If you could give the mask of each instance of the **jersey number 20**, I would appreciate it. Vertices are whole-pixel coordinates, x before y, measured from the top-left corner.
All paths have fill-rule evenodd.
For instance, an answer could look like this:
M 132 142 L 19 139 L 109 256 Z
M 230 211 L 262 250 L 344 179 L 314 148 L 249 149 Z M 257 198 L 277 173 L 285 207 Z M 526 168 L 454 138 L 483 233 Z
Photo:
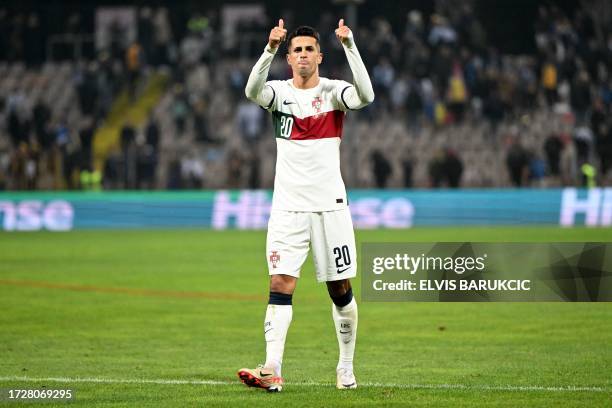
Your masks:
M 351 262 L 349 251 L 349 249 L 347 245 L 343 245 L 342 247 L 335 247 L 333 248 L 333 252 L 335 256 L 335 260 L 336 266 L 337 268 L 341 268 L 345 266 L 350 266 Z
M 293 124 L 294 121 L 292 117 L 286 116 L 281 116 L 280 121 L 280 136 L 285 138 L 289 138 L 290 137 Z

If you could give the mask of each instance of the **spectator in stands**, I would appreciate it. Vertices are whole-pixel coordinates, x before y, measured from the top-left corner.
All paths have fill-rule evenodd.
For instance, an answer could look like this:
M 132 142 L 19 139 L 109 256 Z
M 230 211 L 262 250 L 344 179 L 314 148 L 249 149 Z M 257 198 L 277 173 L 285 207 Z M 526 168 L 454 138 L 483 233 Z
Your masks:
M 423 110 L 424 116 L 428 119 L 430 123 L 435 123 L 435 108 L 437 101 L 437 95 L 436 97 L 434 86 L 432 82 L 429 78 L 423 78 L 420 83 L 420 93 L 422 97 L 423 106 Z
M 404 43 L 415 46 L 422 43 L 425 35 L 425 29 L 422 14 L 419 10 L 412 10 L 407 13 L 406 18 L 406 22 L 403 39 Z
M 450 188 L 458 188 L 460 185 L 463 172 L 463 164 L 456 151 L 448 147 L 445 151 L 444 163 L 443 167 L 446 179 Z
M 575 127 L 573 136 L 575 145 L 578 165 L 581 165 L 588 162 L 592 161 L 594 141 L 594 137 L 593 133 L 589 127 L 584 124 L 580 124 Z
M 119 89 L 118 80 L 120 73 L 115 70 L 113 62 L 109 53 L 105 51 L 99 54 L 98 59 L 98 67 L 96 79 L 97 91 L 98 98 L 97 109 L 95 115 L 96 119 L 103 119 L 110 111 L 113 101 L 114 96 L 118 93 Z
M 407 124 L 410 129 L 419 130 L 421 123 L 421 119 L 424 105 L 421 91 L 420 84 L 415 78 L 407 78 L 407 93 L 405 99 L 405 104 Z
M 529 167 L 530 159 L 529 152 L 525 149 L 517 138 L 514 138 L 506 155 L 506 162 L 512 184 L 516 187 L 523 187 L 526 183 L 529 172 Z
M 453 60 L 451 49 L 447 45 L 442 45 L 434 51 L 433 57 L 431 63 L 431 76 L 434 84 L 439 95 L 443 97 L 446 95 L 449 80 L 452 74 Z
M 198 33 L 192 31 L 182 40 L 180 48 L 180 53 L 181 63 L 187 68 L 193 67 L 201 61 L 205 50 L 200 37 L 199 37 Z
M 194 154 L 193 153 L 181 159 L 181 168 L 182 188 L 191 189 L 201 189 L 204 181 L 205 170 L 203 161 Z
M 153 111 L 151 111 L 149 115 L 145 130 L 145 140 L 146 144 L 150 146 L 153 150 L 156 155 L 159 151 L 160 131 Z
M 430 180 L 430 186 L 434 188 L 438 188 L 442 186 L 444 181 L 444 152 L 441 148 L 435 151 L 435 152 L 428 163 L 428 172 Z
M 542 187 L 546 173 L 546 162 L 537 154 L 535 154 L 530 157 L 529 168 L 529 179 L 532 187 Z
M 236 117 L 237 117 L 238 126 L 243 141 L 245 141 L 248 145 L 252 147 L 258 144 L 264 129 L 264 118 L 265 120 L 264 112 L 260 107 L 246 100 L 242 100 L 238 106 Z
M 28 125 L 26 121 L 22 119 L 19 113 L 16 109 L 10 109 L 8 116 L 8 130 L 13 147 L 16 148 L 23 143 L 27 143 L 28 136 L 27 138 Z
M 552 59 L 548 59 L 544 64 L 542 68 L 541 78 L 542 86 L 543 87 L 547 102 L 549 107 L 551 107 L 556 103 L 557 99 L 557 85 L 558 87 L 557 69 Z
M 261 169 L 261 161 L 258 149 L 253 148 L 248 152 L 247 159 L 247 165 L 249 173 L 247 187 L 250 189 L 259 189 L 261 186 L 261 175 L 260 177 Z
M 375 17 L 372 22 L 373 28 L 373 34 L 369 37 L 377 53 L 376 57 L 382 57 L 393 58 L 392 51 L 396 47 L 398 42 L 393 32 L 391 23 L 383 17 Z M 380 58 L 374 58 L 373 61 L 377 60 Z
M 484 102 L 483 114 L 490 122 L 492 126 L 493 132 L 495 132 L 499 124 L 503 119 L 505 115 L 504 108 L 499 92 L 496 88 L 488 90 L 488 96 Z
M 557 134 L 551 133 L 545 140 L 543 148 L 545 153 L 548 166 L 548 171 L 550 176 L 556 178 L 560 176 L 560 156 L 563 149 L 563 144 L 561 140 Z
M 599 156 L 602 164 L 602 169 L 606 170 L 606 172 L 602 171 L 602 176 L 608 177 L 609 171 L 612 164 L 612 121 L 609 121 L 607 127 L 606 139 L 601 141 L 601 148 L 599 152 Z
M 217 140 L 213 139 L 210 135 L 207 116 L 206 111 L 206 103 L 200 99 L 195 103 L 193 113 L 193 126 L 194 130 L 195 138 L 197 142 L 206 143 L 217 143 Z
M 390 94 L 390 100 L 393 114 L 401 114 L 405 106 L 406 99 L 409 91 L 409 84 L 408 79 L 405 75 L 401 75 L 395 82 L 394 86 L 391 87 Z
M 532 111 L 536 105 L 537 99 L 537 80 L 532 60 L 526 58 L 519 61 L 518 74 L 517 95 L 518 97 L 519 105 L 523 110 Z
M 123 160 L 122 165 L 123 163 L 123 188 L 132 189 L 136 187 L 136 159 L 137 155 L 136 148 L 136 131 L 133 125 L 130 121 L 126 121 L 120 133 L 120 137 Z
M 26 107 L 26 97 L 22 89 L 21 90 L 16 84 L 8 96 L 6 104 L 8 112 L 7 121 L 7 128 L 13 147 L 17 148 L 22 142 L 29 143 L 29 128 L 28 113 Z
M 457 34 L 454 28 L 450 25 L 448 21 L 444 16 L 437 14 L 431 14 L 431 29 L 428 36 L 428 40 L 429 44 L 433 47 L 444 44 L 450 45 L 454 44 L 457 40 Z
M 450 78 L 447 96 L 449 110 L 453 116 L 453 121 L 462 123 L 468 97 L 462 69 L 459 61 L 455 61 L 453 65 L 453 71 Z
M 63 182 L 66 188 L 70 190 L 77 189 L 80 183 L 78 180 L 79 173 L 78 173 L 80 158 L 80 152 L 74 144 L 68 144 L 63 151 L 62 160 L 62 168 Z
M 144 63 L 144 58 L 142 46 L 137 42 L 133 42 L 126 51 L 125 60 L 126 69 L 127 73 L 128 91 L 131 103 L 135 101 L 138 83 Z
M 125 62 L 126 55 L 125 54 L 125 48 L 124 41 L 126 37 L 125 29 L 118 20 L 115 20 L 110 23 L 108 30 L 108 34 L 110 38 L 110 48 L 111 58 L 115 61 L 120 61 Z
M 136 179 L 137 179 L 136 186 L 139 189 L 150 189 L 154 188 L 157 163 L 157 155 L 153 148 L 150 144 L 145 144 L 137 148 Z
M 229 72 L 228 79 L 234 102 L 235 101 L 241 101 L 244 96 L 244 88 L 246 84 L 246 78 L 245 74 L 241 68 L 237 67 L 232 67 Z
M 395 76 L 395 70 L 387 57 L 381 57 L 372 72 L 372 81 L 375 92 L 379 97 L 386 100 L 389 96 L 391 88 L 394 84 Z
M 576 186 L 578 183 L 579 173 L 578 171 L 577 154 L 574 142 L 572 138 L 569 134 L 565 133 L 561 135 L 561 139 L 563 146 L 560 157 L 560 170 L 561 182 L 563 186 Z
M 390 162 L 380 150 L 374 150 L 371 154 L 370 158 L 372 163 L 372 167 L 373 177 L 375 182 L 375 186 L 380 189 L 386 188 L 388 180 L 392 173 L 392 168 Z
M 152 21 L 154 26 L 154 45 L 155 49 L 153 61 L 154 65 L 164 64 L 170 63 L 168 54 L 172 36 L 172 32 L 168 16 L 168 10 L 164 7 L 159 7 L 156 11 Z
M 610 77 L 607 82 L 603 80 L 600 85 L 598 91 L 598 98 L 601 98 L 604 104 L 609 107 L 612 106 L 612 74 L 610 74 Z M 612 60 L 609 64 L 612 65 Z
M 181 188 L 181 166 L 180 162 L 177 158 L 173 158 L 169 163 L 167 172 L 168 174 L 167 179 L 167 183 L 165 188 L 171 190 L 177 190 Z
M 4 191 L 12 187 L 8 184 L 13 181 L 10 172 L 11 156 L 5 151 L 0 151 L 0 191 Z
M 47 151 L 50 149 L 53 142 L 49 129 L 51 117 L 51 112 L 47 104 L 43 100 L 39 98 L 36 103 L 33 109 L 33 119 L 34 131 L 37 142 L 41 147 L 43 151 Z
M 155 187 L 156 181 L 157 168 L 159 161 L 159 152 L 160 130 L 153 111 L 151 111 L 146 124 L 144 134 L 144 145 L 139 147 L 137 161 L 137 188 L 151 189 Z
M 579 122 L 584 122 L 587 118 L 587 112 L 591 105 L 592 98 L 591 93 L 591 85 L 588 72 L 584 69 L 583 69 L 578 72 L 572 83 L 571 92 L 571 105 L 576 115 Z
M 410 153 L 405 154 L 401 164 L 403 173 L 403 186 L 406 188 L 413 188 L 413 174 L 415 163 L 414 159 Z
M 13 155 L 10 166 L 10 172 L 13 183 L 12 189 L 19 190 L 34 190 L 36 186 L 36 178 L 38 170 L 37 165 L 37 151 L 33 149 L 26 143 L 22 141 Z
M 215 13 L 211 10 L 205 15 L 197 15 L 188 21 L 188 29 L 200 43 L 201 54 L 198 61 L 204 63 L 209 64 L 214 61 L 218 48 L 215 43 L 216 37 L 214 26 L 216 19 Z M 256 34 L 254 31 L 252 35 Z
M 484 27 L 474 14 L 469 3 L 464 3 L 462 13 L 461 20 L 458 24 L 458 29 L 462 31 L 459 37 L 465 39 L 466 45 L 477 53 L 482 53 L 486 50 L 487 42 L 486 33 Z
M 233 149 L 228 153 L 227 166 L 227 186 L 234 189 L 242 187 L 243 162 L 243 158 L 238 150 Z
M 92 62 L 85 66 L 81 66 L 74 81 L 78 92 L 80 108 L 83 115 L 93 115 L 96 113 L 98 93 L 97 71 L 98 67 L 96 62 Z
M 595 149 L 600 162 L 601 173 L 604 178 L 608 171 L 612 166 L 612 122 L 606 111 L 602 98 L 597 98 L 593 105 L 593 110 L 591 115 L 590 126 L 594 133 L 595 145 Z
M 189 113 L 189 106 L 186 94 L 183 87 L 177 84 L 174 89 L 174 97 L 171 108 L 175 126 L 177 136 L 182 137 L 185 131 L 188 113 Z
M 54 141 L 56 146 L 64 153 L 68 150 L 68 147 L 71 143 L 71 130 L 68 124 L 68 120 L 67 115 L 65 115 L 59 119 L 55 125 L 55 137 Z
M 463 173 L 463 163 L 455 150 L 450 148 L 443 149 L 438 149 L 429 162 L 429 167 L 430 185 L 434 188 L 446 187 L 453 188 L 457 188 L 460 186 Z
M 154 52 L 154 27 L 152 19 L 152 10 L 148 7 L 144 7 L 139 10 L 139 14 L 137 24 L 137 40 L 140 45 L 141 43 L 143 56 L 148 62 L 152 59 Z
M 81 154 L 80 169 L 85 170 L 91 172 L 93 169 L 93 142 L 95 129 L 94 120 L 90 117 L 84 117 L 82 123 L 81 128 L 79 132 L 79 136 L 81 148 Z

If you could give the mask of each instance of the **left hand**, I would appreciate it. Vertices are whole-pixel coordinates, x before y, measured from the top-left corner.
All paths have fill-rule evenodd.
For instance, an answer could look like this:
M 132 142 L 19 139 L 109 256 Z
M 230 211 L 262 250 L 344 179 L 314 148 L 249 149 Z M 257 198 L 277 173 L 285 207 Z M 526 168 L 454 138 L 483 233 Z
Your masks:
M 338 28 L 335 31 L 336 36 L 340 41 L 343 44 L 348 46 L 350 43 L 351 31 L 349 27 L 344 25 L 344 19 L 340 19 L 338 24 Z

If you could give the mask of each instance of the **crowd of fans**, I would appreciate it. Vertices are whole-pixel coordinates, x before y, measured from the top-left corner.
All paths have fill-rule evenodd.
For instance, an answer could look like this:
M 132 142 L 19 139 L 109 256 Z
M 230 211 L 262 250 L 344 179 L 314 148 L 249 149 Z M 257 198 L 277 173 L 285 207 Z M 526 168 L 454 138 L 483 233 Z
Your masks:
M 405 118 L 408 129 L 418 129 L 423 126 L 447 126 L 467 121 L 487 121 L 495 134 L 497 125 L 504 121 L 513 121 L 519 124 L 524 116 L 542 108 L 556 113 L 565 125 L 558 134 L 552 128 L 535 151 L 521 145 L 520 133 L 507 138 L 507 164 L 511 183 L 517 186 L 528 185 L 547 176 L 557 177 L 563 185 L 585 184 L 586 180 L 581 171 L 583 164 L 597 165 L 602 182 L 609 169 L 612 156 L 612 124 L 610 112 L 612 100 L 612 32 L 608 27 L 598 27 L 588 10 L 579 9 L 571 19 L 555 7 L 540 7 L 534 30 L 536 51 L 534 55 L 511 56 L 502 54 L 488 42 L 483 28 L 469 6 L 448 8 L 446 15 L 432 14 L 428 23 L 417 10 L 408 14 L 403 36 L 397 36 L 385 19 L 375 19 L 370 29 L 363 29 L 360 36 L 369 40 L 361 47 L 364 59 L 372 65 L 370 70 L 378 99 L 369 112 L 371 119 L 393 115 Z M 442 154 L 435 154 L 430 164 L 431 186 L 439 185 L 440 162 Z M 448 181 L 445 185 L 456 186 L 456 182 Z M 450 154 L 454 158 L 462 153 Z M 543 151 L 544 157 L 537 156 Z
M 376 103 L 355 114 L 356 120 L 368 123 L 393 120 L 402 122 L 407 138 L 417 138 L 427 129 L 442 129 L 486 123 L 491 149 L 504 151 L 505 163 L 499 163 L 499 171 L 508 171 L 508 185 L 525 186 L 609 184 L 612 149 L 612 24 L 603 24 L 595 15 L 597 9 L 580 7 L 569 14 L 554 6 L 540 6 L 534 25 L 534 52 L 517 55 L 504 54 L 489 40 L 486 31 L 469 2 L 459 6 L 441 2 L 435 13 L 429 15 L 417 10 L 408 11 L 403 27 L 392 26 L 388 20 L 379 16 L 363 23 L 355 30 L 360 52 L 369 70 L 376 94 Z M 74 177 L 74 171 L 92 171 L 92 139 L 120 91 L 127 88 L 132 99 L 137 99 L 139 82 L 149 68 L 169 67 L 170 77 L 167 94 L 171 100 L 165 113 L 172 118 L 171 138 L 181 139 L 186 132 L 193 135 L 193 144 L 214 149 L 206 157 L 222 157 L 226 171 L 224 187 L 261 187 L 260 153 L 263 136 L 271 131 L 264 111 L 244 99 L 243 91 L 251 64 L 263 48 L 271 22 L 258 18 L 236 25 L 239 42 L 226 47 L 221 39 L 220 20 L 216 11 L 193 15 L 180 29 L 169 17 L 168 9 L 139 8 L 135 41 L 127 43 L 119 27 L 112 31 L 110 46 L 89 62 L 75 61 L 72 82 L 80 115 L 77 123 L 68 124 L 64 114 L 55 115 L 44 99 L 25 104 L 19 85 L 0 95 L 0 135 L 8 135 L 8 146 L 0 156 L 0 188 L 21 189 L 52 188 L 80 188 L 83 177 Z M 111 157 L 99 179 L 106 188 L 197 188 L 208 187 L 202 176 L 207 161 L 188 154 L 168 161 L 160 160 L 160 132 L 167 131 L 153 113 L 141 130 L 126 124 L 121 132 L 122 154 Z M 461 148 L 444 147 L 433 149 L 428 157 L 405 157 L 398 163 L 391 162 L 385 149 L 374 149 L 369 154 L 372 177 L 370 186 L 385 188 L 393 172 L 403 172 L 403 186 L 462 187 L 462 175 L 472 163 L 463 161 Z M 0 61 L 23 62 L 33 70 L 45 63 L 44 36 L 37 14 L 10 14 L 0 9 Z M 325 58 L 322 70 L 323 76 L 350 78 L 342 49 L 333 34 L 334 15 L 324 12 L 317 23 Z M 229 89 L 230 116 L 242 138 L 241 145 L 231 144 L 218 134 L 219 110 L 211 102 L 223 89 Z M 534 112 L 548 112 L 559 120 L 559 126 L 551 126 L 546 133 L 526 142 L 522 136 Z M 58 158 L 47 162 L 61 163 L 62 182 L 49 186 L 38 181 L 48 169 L 41 169 L 41 157 L 48 155 Z M 65 29 L 74 33 L 82 32 L 77 14 L 69 16 Z M 287 66 L 281 63 L 272 67 L 271 78 L 287 78 Z M 427 180 L 418 180 L 413 174 L 414 166 L 426 166 Z M 156 167 L 165 165 L 164 180 L 156 176 Z M 221 77 L 225 84 L 209 83 Z M 291 15 L 285 25 L 294 26 Z

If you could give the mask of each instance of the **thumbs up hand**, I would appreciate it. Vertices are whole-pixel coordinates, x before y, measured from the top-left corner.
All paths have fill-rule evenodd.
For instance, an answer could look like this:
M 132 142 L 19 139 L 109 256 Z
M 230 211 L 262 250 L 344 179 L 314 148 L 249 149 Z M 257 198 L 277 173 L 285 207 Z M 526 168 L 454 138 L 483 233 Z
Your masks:
M 283 19 L 279 19 L 278 25 L 273 28 L 270 33 L 269 37 L 269 41 L 268 43 L 271 48 L 276 49 L 285 38 L 287 34 L 287 30 L 284 27 L 284 23 Z
M 352 33 L 349 27 L 345 25 L 344 24 L 344 19 L 340 19 L 338 23 L 338 27 L 335 31 L 336 36 L 340 41 L 343 45 L 349 46 L 352 38 Z

